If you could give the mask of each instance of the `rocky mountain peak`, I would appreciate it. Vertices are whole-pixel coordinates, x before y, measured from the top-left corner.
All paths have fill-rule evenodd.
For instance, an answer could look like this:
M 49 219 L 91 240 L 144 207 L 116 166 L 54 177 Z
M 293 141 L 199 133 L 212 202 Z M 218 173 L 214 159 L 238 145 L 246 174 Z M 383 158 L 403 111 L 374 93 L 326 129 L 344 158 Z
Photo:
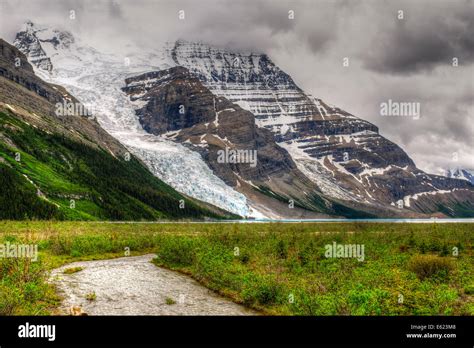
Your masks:
M 244 53 L 181 40 L 177 42 L 171 51 L 171 55 L 176 65 L 186 67 L 195 76 L 215 95 L 223 97 L 255 115 L 255 124 L 270 131 L 278 145 L 288 151 L 300 171 L 321 188 L 324 193 L 331 197 L 360 204 L 379 205 L 393 205 L 400 200 L 406 201 L 403 207 L 425 212 L 430 211 L 436 203 L 428 197 L 445 195 L 446 187 L 451 186 L 457 193 L 456 199 L 465 200 L 464 194 L 468 194 L 469 189 L 462 182 L 447 182 L 435 176 L 430 176 L 417 169 L 411 158 L 398 146 L 380 135 L 378 127 L 320 99 L 307 94 L 294 82 L 290 76 L 280 69 L 265 54 Z
M 29 57 L 30 62 L 39 68 L 48 72 L 52 71 L 53 67 L 50 59 L 46 53 L 43 49 L 40 41 L 36 34 L 40 29 L 36 28 L 33 22 L 29 21 L 24 24 L 24 25 L 21 31 L 18 32 L 15 39 L 14 44 L 20 51 Z
M 23 24 L 22 28 L 17 34 L 15 38 L 14 45 L 23 53 L 29 57 L 30 62 L 40 69 L 49 72 L 53 71 L 53 65 L 51 61 L 51 57 L 57 50 L 64 49 L 68 49 L 75 41 L 74 37 L 71 33 L 67 31 L 40 26 L 30 21 L 28 21 Z
M 187 67 L 191 72 L 198 76 L 201 80 L 211 84 L 220 82 L 230 84 L 260 84 L 272 88 L 279 86 L 285 86 L 293 89 L 297 88 L 291 77 L 278 68 L 268 57 L 266 54 L 247 52 L 236 52 L 223 48 L 218 48 L 202 43 L 189 42 L 182 40 L 177 40 L 171 52 L 174 62 L 178 65 Z

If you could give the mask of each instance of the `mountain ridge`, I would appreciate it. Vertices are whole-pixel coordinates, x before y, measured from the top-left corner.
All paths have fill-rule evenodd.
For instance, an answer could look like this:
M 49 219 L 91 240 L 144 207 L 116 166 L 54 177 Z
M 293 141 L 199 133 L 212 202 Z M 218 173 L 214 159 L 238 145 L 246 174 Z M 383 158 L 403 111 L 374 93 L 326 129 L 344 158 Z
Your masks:
M 375 212 L 380 216 L 417 216 L 444 215 L 452 208 L 451 216 L 456 216 L 455 205 L 468 205 L 467 211 L 473 210 L 473 186 L 459 180 L 446 180 L 442 177 L 427 174 L 418 169 L 408 155 L 395 144 L 379 135 L 376 126 L 345 111 L 306 94 L 295 84 L 291 77 L 273 64 L 267 55 L 243 54 L 215 49 L 207 45 L 190 43 L 182 40 L 161 51 L 157 50 L 150 56 L 158 62 L 155 68 L 152 63 L 142 64 L 138 55 L 139 65 L 143 70 L 120 75 L 124 80 L 148 72 L 165 70 L 175 65 L 186 67 L 214 95 L 225 98 L 253 114 L 257 127 L 268 129 L 273 134 L 275 143 L 288 152 L 300 172 L 322 191 L 324 197 L 339 204 L 354 208 L 359 207 L 368 213 Z M 134 113 L 146 107 L 147 101 L 137 98 L 131 102 Z M 160 173 L 162 167 L 147 163 Z M 169 183 L 175 186 L 177 177 L 173 177 Z M 139 146 L 135 148 L 138 155 L 144 150 Z M 142 153 L 142 158 L 150 158 L 149 153 Z M 75 93 L 82 98 L 82 89 Z M 127 142 L 125 134 L 119 141 Z M 184 184 L 180 189 L 189 190 Z M 89 78 L 95 77 L 92 70 Z M 159 157 L 153 157 L 154 164 Z M 119 129 L 115 136 L 122 134 Z M 218 200 L 217 206 L 224 201 Z M 68 85 L 69 80 L 62 80 Z M 38 64 L 37 69 L 43 69 Z M 119 95 L 114 89 L 114 95 Z M 127 106 L 127 116 L 130 111 Z
M 469 182 L 474 185 L 474 170 L 470 170 L 468 169 L 457 167 L 458 168 L 448 169 L 446 172 L 446 177 L 450 178 L 454 178 L 468 181 Z
M 412 160 L 402 149 L 379 134 L 376 126 L 345 111 L 304 93 L 287 74 L 282 74 L 265 54 L 256 58 L 255 54 L 240 54 L 213 48 L 205 44 L 180 41 L 174 46 L 171 55 L 178 64 L 188 68 L 216 95 L 225 97 L 255 114 L 256 123 L 260 126 L 271 130 L 278 145 L 288 150 L 300 170 L 318 185 L 327 196 L 360 203 L 378 204 L 397 206 L 401 200 L 403 209 L 415 210 L 423 214 L 437 213 L 438 209 L 437 204 L 430 196 L 439 196 L 439 200 L 451 204 L 466 202 L 472 206 L 472 186 L 454 180 L 446 181 L 444 177 L 427 174 L 417 168 Z M 452 190 L 448 199 L 445 192 L 450 186 Z

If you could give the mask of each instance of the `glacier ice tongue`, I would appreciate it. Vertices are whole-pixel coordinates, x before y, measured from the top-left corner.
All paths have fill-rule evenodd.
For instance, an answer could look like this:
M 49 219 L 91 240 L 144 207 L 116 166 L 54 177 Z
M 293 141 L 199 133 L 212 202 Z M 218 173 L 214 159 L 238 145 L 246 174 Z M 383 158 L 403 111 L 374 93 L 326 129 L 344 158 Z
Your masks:
M 181 193 L 212 204 L 240 216 L 247 217 L 255 215 L 262 216 L 255 209 L 250 209 L 245 196 L 227 185 L 213 173 L 198 153 L 170 140 L 144 132 L 135 113 L 135 106 L 121 89 L 125 84 L 125 78 L 150 71 L 165 69 L 175 65 L 167 53 L 155 51 L 146 53 L 136 49 L 140 54 L 122 57 L 102 53 L 93 48 L 81 43 L 80 39 L 71 40 L 70 34 L 63 36 L 69 39 L 68 45 L 53 45 L 52 41 L 44 36 L 48 33 L 58 36 L 61 31 L 41 29 L 41 40 L 34 41 L 35 45 L 41 42 L 42 52 L 46 52 L 52 63 L 52 70 L 45 70 L 43 66 L 32 63 L 36 73 L 46 81 L 64 86 L 96 116 L 100 125 L 146 164 L 152 173 Z M 28 55 L 28 50 L 24 43 L 16 42 L 17 47 Z M 30 29 L 30 34 L 36 33 Z

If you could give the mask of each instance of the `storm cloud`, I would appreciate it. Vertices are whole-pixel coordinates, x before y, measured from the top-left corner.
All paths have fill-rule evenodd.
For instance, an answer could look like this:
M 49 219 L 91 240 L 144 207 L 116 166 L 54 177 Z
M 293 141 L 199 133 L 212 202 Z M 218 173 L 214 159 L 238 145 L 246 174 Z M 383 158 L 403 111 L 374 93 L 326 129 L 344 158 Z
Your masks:
M 150 50 L 161 47 L 165 42 L 182 39 L 205 42 L 232 50 L 265 53 L 305 91 L 377 125 L 381 134 L 401 146 L 422 170 L 440 174 L 444 168 L 458 166 L 474 169 L 474 112 L 473 108 L 474 88 L 474 2 L 467 0 L 380 1 L 376 0 L 349 1 L 309 0 L 283 1 L 261 0 L 179 0 L 175 1 L 129 0 L 86 1 L 72 0 L 0 0 L 0 36 L 11 42 L 22 23 L 29 19 L 42 25 L 57 26 L 71 31 L 98 48 L 123 55 L 126 50 Z M 380 116 L 380 104 L 388 100 L 420 103 L 421 115 L 419 120 Z M 351 62 L 347 68 L 342 63 L 345 57 Z M 185 19 L 178 18 L 179 11 L 184 11 Z M 70 11 L 74 11 L 76 19 L 70 20 Z M 453 57 L 459 65 L 453 66 Z
M 464 63 L 474 63 L 474 1 L 449 2 L 435 1 L 419 1 L 416 7 L 407 6 L 407 2 L 397 3 L 397 7 L 392 7 L 391 13 L 397 12 L 396 20 L 385 17 L 386 12 L 380 12 L 385 24 L 377 23 L 377 33 L 372 41 L 374 47 L 365 58 L 365 62 L 368 68 L 382 72 L 401 73 L 411 73 L 431 69 L 440 64 L 452 63 L 453 57 Z M 385 9 L 390 8 L 385 1 Z M 400 15 L 404 19 L 399 19 Z

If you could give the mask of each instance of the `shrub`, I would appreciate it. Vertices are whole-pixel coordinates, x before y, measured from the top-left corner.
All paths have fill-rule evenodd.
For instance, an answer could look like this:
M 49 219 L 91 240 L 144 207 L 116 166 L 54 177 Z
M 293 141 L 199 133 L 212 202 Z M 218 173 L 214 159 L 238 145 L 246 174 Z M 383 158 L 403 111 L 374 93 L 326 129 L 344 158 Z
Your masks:
M 15 258 L 5 258 L 0 260 L 0 315 L 28 315 L 42 313 L 45 308 L 38 302 L 46 296 L 47 287 L 46 282 L 46 273 L 40 262 L 33 262 L 29 259 Z
M 72 241 L 70 255 L 76 257 L 84 255 L 89 255 L 98 253 L 113 252 L 118 252 L 124 250 L 117 244 L 119 243 L 114 244 L 112 239 L 105 235 L 92 235 L 88 236 L 76 236 Z
M 445 244 L 443 244 L 443 245 L 440 252 L 440 256 L 448 256 L 450 254 L 448 246 Z
M 419 247 L 420 252 L 423 254 L 425 254 L 427 250 L 427 246 L 425 242 L 423 241 L 422 241 Z
M 308 292 L 304 291 L 296 291 L 296 299 L 291 305 L 291 310 L 293 314 L 300 315 L 308 315 L 312 316 L 314 315 L 318 315 L 320 310 L 321 306 L 320 298 L 318 297 L 317 293 Z
M 416 241 L 415 240 L 413 231 L 411 231 L 409 237 L 408 241 L 408 245 L 411 247 L 414 247 L 416 245 Z
M 399 251 L 403 253 L 403 252 L 407 252 L 409 250 L 409 246 L 404 244 L 403 244 L 399 246 Z
M 314 244 L 312 240 L 306 245 L 306 246 L 301 249 L 303 250 L 299 250 L 298 255 L 298 259 L 301 265 L 301 266 L 305 266 L 310 262 L 313 257 L 314 253 L 315 255 Z
M 474 284 L 473 284 L 466 286 L 464 289 L 465 294 L 470 295 L 474 295 Z
M 251 304 L 256 303 L 262 305 L 270 305 L 278 303 L 282 292 L 282 288 L 280 284 L 272 277 L 267 277 L 259 276 L 254 278 L 247 288 L 243 292 L 243 297 L 246 304 Z
M 242 264 L 247 264 L 250 260 L 250 255 L 247 253 L 243 253 L 240 257 L 240 262 L 241 260 Z
M 22 300 L 18 289 L 9 285 L 4 285 L 0 284 L 0 315 L 3 316 L 10 315 L 14 315 L 16 310 L 20 305 Z
M 175 266 L 190 266 L 194 263 L 196 255 L 198 244 L 198 240 L 190 237 L 173 237 L 171 238 L 163 239 L 159 247 L 157 254 L 157 258 L 159 262 L 168 263 Z
M 72 249 L 72 243 L 71 239 L 69 239 L 62 237 L 57 237 L 52 240 L 50 250 L 51 248 L 51 252 L 55 255 L 65 255 L 70 254 L 70 253 Z
M 287 257 L 287 247 L 286 243 L 282 240 L 279 240 L 276 247 L 276 252 L 278 257 L 282 259 L 286 259 Z
M 433 255 L 416 255 L 411 258 L 408 265 L 408 269 L 416 274 L 419 279 L 423 280 L 427 278 L 435 277 L 446 278 L 453 269 L 454 267 L 452 260 Z
M 230 271 L 235 257 L 230 248 L 223 248 L 219 245 L 210 245 L 203 243 L 196 252 L 196 256 L 194 258 L 194 265 L 193 269 L 198 279 L 205 279 L 217 287 L 223 287 L 232 286 L 231 284 L 238 283 L 238 280 L 233 278 L 233 273 Z

